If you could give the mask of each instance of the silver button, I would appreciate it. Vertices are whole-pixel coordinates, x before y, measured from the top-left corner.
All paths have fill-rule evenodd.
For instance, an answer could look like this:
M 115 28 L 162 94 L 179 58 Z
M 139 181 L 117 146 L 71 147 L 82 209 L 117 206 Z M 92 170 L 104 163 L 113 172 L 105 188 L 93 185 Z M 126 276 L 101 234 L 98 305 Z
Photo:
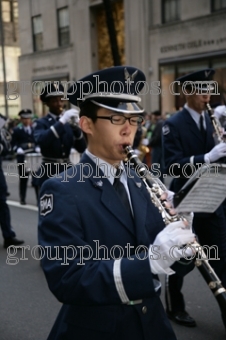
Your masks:
M 144 306 L 142 308 L 142 313 L 145 314 L 147 313 L 147 308 L 148 307 Z

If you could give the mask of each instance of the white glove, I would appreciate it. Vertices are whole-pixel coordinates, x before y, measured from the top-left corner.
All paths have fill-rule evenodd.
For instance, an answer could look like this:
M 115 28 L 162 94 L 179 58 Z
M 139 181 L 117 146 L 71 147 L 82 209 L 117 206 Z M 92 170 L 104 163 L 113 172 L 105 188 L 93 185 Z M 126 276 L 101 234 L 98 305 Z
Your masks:
M 144 138 L 143 140 L 142 138 L 142 145 L 143 145 L 147 146 L 149 143 L 149 142 L 148 138 Z
M 38 153 L 42 152 L 41 151 L 40 147 L 38 146 L 35 147 L 35 152 Z
M 226 107 L 225 105 L 221 105 L 217 107 L 216 107 L 214 111 L 214 114 L 217 118 L 218 119 L 222 118 L 220 117 L 225 117 L 226 115 Z
M 172 204 L 173 207 L 173 198 L 175 193 L 173 191 L 167 190 L 167 201 Z
M 71 119 L 75 119 L 77 122 L 79 119 L 79 109 L 76 109 L 72 108 L 72 109 L 65 111 L 63 115 L 59 120 L 60 122 L 64 124 L 70 121 Z
M 225 157 L 226 155 L 226 143 L 219 143 L 208 153 L 204 155 L 204 157 L 205 163 L 209 163 L 207 164 L 214 162 L 222 157 Z
M 24 154 L 24 151 L 20 146 L 17 150 L 17 154 L 20 155 Z
M 186 219 L 187 223 L 188 223 L 187 228 L 190 228 L 192 231 L 192 226 L 193 222 L 194 214 L 193 212 L 189 213 L 183 213 L 182 216 Z M 180 214 L 179 215 L 180 217 Z
M 157 274 L 173 274 L 174 272 L 170 267 L 174 262 L 179 260 L 180 258 L 192 256 L 193 254 L 191 247 L 179 249 L 182 246 L 195 241 L 195 236 L 190 229 L 181 221 L 171 223 L 165 228 L 157 235 L 155 240 L 149 248 L 149 259 L 152 273 Z

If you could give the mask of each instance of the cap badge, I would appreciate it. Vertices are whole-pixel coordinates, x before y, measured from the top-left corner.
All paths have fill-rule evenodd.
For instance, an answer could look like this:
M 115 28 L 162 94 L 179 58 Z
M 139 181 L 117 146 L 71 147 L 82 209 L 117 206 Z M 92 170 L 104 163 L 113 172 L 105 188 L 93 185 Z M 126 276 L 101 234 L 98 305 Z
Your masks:
M 127 69 L 127 68 L 124 69 L 125 79 L 127 81 L 133 81 L 135 78 L 138 72 L 138 70 L 137 70 L 132 74 L 130 75 Z
M 209 74 L 210 76 L 211 71 L 205 71 L 205 77 L 208 78 Z
M 166 134 L 170 133 L 170 129 L 168 125 L 166 125 L 162 127 L 163 136 L 164 135 L 168 135 Z
M 96 183 L 98 187 L 102 187 L 103 186 L 103 182 L 101 180 Z

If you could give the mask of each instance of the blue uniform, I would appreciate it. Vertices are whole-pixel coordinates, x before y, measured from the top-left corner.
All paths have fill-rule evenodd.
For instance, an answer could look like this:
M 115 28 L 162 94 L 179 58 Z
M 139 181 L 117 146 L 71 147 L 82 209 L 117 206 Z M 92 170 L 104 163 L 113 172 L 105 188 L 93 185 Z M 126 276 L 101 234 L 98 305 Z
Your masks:
M 160 291 L 155 292 L 153 279 L 157 277 L 151 273 L 149 260 L 147 256 L 142 260 L 144 254 L 144 246 L 149 247 L 153 242 L 157 234 L 165 227 L 158 210 L 151 202 L 150 197 L 142 181 L 131 171 L 132 178 L 127 178 L 134 215 L 134 220 L 125 209 L 115 190 L 107 178 L 96 178 L 96 166 L 85 153 L 78 165 L 68 170 L 69 182 L 62 182 L 62 178 L 53 178 L 45 182 L 42 186 L 40 194 L 41 200 L 39 224 L 39 244 L 46 249 L 50 247 L 52 260 L 48 259 L 47 252 L 41 263 L 51 291 L 63 305 L 53 328 L 47 340 L 71 339 L 98 340 L 123 340 L 127 339 L 136 340 L 166 340 L 176 339 L 159 297 Z M 67 255 L 73 259 L 68 261 L 68 265 L 63 265 L 64 259 L 64 251 L 69 244 L 73 247 L 67 249 Z M 122 256 L 119 251 L 120 246 L 124 253 L 121 263 L 121 273 L 118 272 L 118 257 Z M 59 259 L 54 259 L 56 252 L 55 246 L 59 246 Z M 134 253 L 141 244 L 139 255 Z M 86 260 L 82 263 L 82 254 Z M 82 171 L 86 178 L 82 179 Z M 131 251 L 126 253 L 129 246 Z M 132 301 L 126 305 L 127 300 Z
M 22 148 L 27 154 L 26 150 L 30 150 L 29 153 L 35 152 L 35 147 L 37 146 L 34 139 L 34 132 L 32 127 L 30 127 L 30 133 L 26 132 L 24 125 L 16 127 L 13 131 L 12 138 L 12 146 L 15 152 L 16 152 L 18 148 Z M 24 169 L 23 171 L 24 166 L 22 165 L 18 165 L 18 170 L 20 178 L 19 179 L 19 189 L 20 201 L 25 202 L 27 188 L 27 184 L 29 176 L 29 172 L 24 173 Z M 16 159 L 17 157 L 17 163 L 24 163 L 25 161 L 25 154 L 17 154 Z
M 194 165 L 198 169 L 200 163 L 204 164 L 204 154 L 210 151 L 215 145 L 213 137 L 213 128 L 209 116 L 205 113 L 206 129 L 206 139 L 204 140 L 195 122 L 187 110 L 185 108 L 181 111 L 180 111 L 167 120 L 165 121 L 163 129 L 163 145 L 164 157 L 166 172 L 175 177 L 171 185 L 172 189 L 176 192 L 185 184 L 188 178 L 185 178 L 183 173 L 184 169 L 189 177 L 191 174 L 190 167 L 185 167 L 185 165 L 190 163 L 190 157 L 194 155 Z
M 19 126 L 15 128 L 14 128 L 12 136 L 12 146 L 15 152 L 19 147 L 22 148 L 26 153 L 26 150 L 30 149 L 32 150 L 28 152 L 34 152 L 35 150 L 36 143 L 35 142 L 34 135 L 34 131 L 32 127 L 30 127 L 30 133 L 29 133 L 26 131 L 24 126 Z M 24 161 L 25 156 L 23 154 L 21 155 L 17 155 L 17 162 L 19 163 L 23 163 Z
M 43 159 L 43 168 L 39 172 L 37 177 L 40 176 L 36 181 L 38 186 L 41 187 L 42 183 L 47 179 L 57 173 L 59 173 L 65 170 L 65 166 L 59 163 L 69 163 L 69 157 L 71 148 L 74 148 L 80 153 L 84 152 L 86 148 L 86 143 L 81 131 L 78 127 L 72 128 L 69 123 L 63 124 L 55 119 L 52 114 L 47 114 L 47 116 L 37 120 L 34 125 L 34 135 L 36 143 L 40 146 Z M 51 166 L 46 166 L 48 162 Z M 58 163 L 57 165 L 53 163 Z
M 191 164 L 191 157 L 194 156 L 193 163 L 196 168 L 200 167 L 199 163 L 204 163 L 204 154 L 209 152 L 215 145 L 213 135 L 213 128 L 209 116 L 205 113 L 206 131 L 205 139 L 201 134 L 199 129 L 188 111 L 184 108 L 165 122 L 163 128 L 163 147 L 166 172 L 175 177 L 179 177 L 173 179 L 170 188 L 173 192 L 178 192 L 188 179 L 184 175 L 183 171 L 185 171 L 188 177 L 191 175 L 191 168 L 185 164 Z M 226 286 L 226 225 L 222 205 L 213 214 L 199 213 L 194 213 L 193 227 L 201 245 L 217 245 L 219 253 L 220 261 L 209 261 L 221 279 L 224 286 Z M 166 301 L 168 305 L 168 310 L 172 312 L 184 310 L 185 306 L 183 296 L 180 291 L 183 283 L 183 278 L 176 275 L 169 276 L 169 284 L 168 291 L 169 295 Z

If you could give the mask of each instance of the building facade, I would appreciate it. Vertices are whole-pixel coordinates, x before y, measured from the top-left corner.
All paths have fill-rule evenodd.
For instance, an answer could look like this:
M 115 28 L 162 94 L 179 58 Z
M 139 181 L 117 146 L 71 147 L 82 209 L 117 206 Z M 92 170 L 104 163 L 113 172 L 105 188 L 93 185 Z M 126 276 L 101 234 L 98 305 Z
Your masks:
M 214 96 L 213 101 L 223 101 L 226 90 L 226 34 L 224 30 L 226 15 L 226 0 L 220 0 L 163 0 L 159 1 L 149 0 L 112 0 L 111 3 L 121 65 L 132 65 L 143 70 L 146 75 L 147 82 L 142 94 L 143 104 L 147 111 L 152 111 L 160 108 L 164 114 L 173 112 L 183 105 L 183 99 L 176 84 L 172 89 L 171 83 L 179 76 L 185 73 L 208 67 L 216 68 L 215 79 L 218 83 L 220 95 Z M 21 53 L 19 58 L 20 80 L 19 84 L 9 84 L 9 98 L 15 96 L 19 93 L 23 107 L 30 108 L 40 116 L 45 114 L 45 109 L 38 96 L 45 81 L 74 81 L 96 70 L 114 65 L 113 63 L 104 7 L 102 0 L 19 0 L 19 30 Z M 69 102 L 65 101 L 65 107 Z
M 8 83 L 10 81 L 19 81 L 19 69 L 18 58 L 20 54 L 20 51 L 18 35 L 18 2 L 13 0 L 2 0 L 1 2 L 0 21 L 1 19 L 0 42 L 1 42 L 0 47 L 0 111 L 3 115 L 7 115 L 11 117 L 16 116 L 20 108 L 20 97 L 13 101 L 9 101 L 7 97 L 5 101 L 5 97 L 7 90 L 4 80 Z

